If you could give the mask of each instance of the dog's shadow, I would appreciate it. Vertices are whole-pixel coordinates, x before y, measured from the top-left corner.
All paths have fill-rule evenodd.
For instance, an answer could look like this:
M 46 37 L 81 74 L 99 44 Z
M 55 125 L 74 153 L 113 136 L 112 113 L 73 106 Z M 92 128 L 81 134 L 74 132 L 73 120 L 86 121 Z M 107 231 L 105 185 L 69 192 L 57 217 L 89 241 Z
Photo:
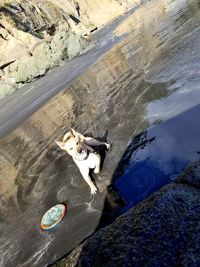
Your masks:
M 101 158 L 100 171 L 102 170 L 106 155 L 107 150 L 108 151 L 105 145 L 101 145 L 99 146 L 92 146 L 92 147 L 95 151 L 96 153 L 100 155 Z M 104 135 L 101 137 L 94 137 L 92 133 L 86 133 L 85 136 L 94 138 L 99 141 L 104 142 L 108 143 L 107 142 L 108 131 L 106 131 Z
M 108 186 L 104 185 L 103 187 L 104 189 L 100 192 L 106 191 L 106 196 L 104 204 L 104 207 L 101 219 L 98 227 L 97 228 L 107 225 L 109 222 L 110 224 L 115 217 L 115 216 L 118 212 L 119 209 L 125 205 L 125 201 L 121 198 L 117 190 L 114 186 L 113 184 L 108 185 Z M 106 156 L 106 154 L 108 151 L 105 145 L 101 145 L 99 146 L 92 146 L 92 147 L 95 151 L 95 152 L 99 154 L 101 158 L 100 170 L 102 170 Z M 103 181 L 98 179 L 100 178 L 93 172 L 93 170 L 90 170 L 90 176 L 99 189 L 101 189 L 98 187 L 102 186 Z M 107 140 L 108 132 L 107 130 L 104 135 L 101 137 L 97 137 L 90 133 L 86 133 L 85 136 L 91 137 L 94 138 L 99 141 L 106 142 L 107 144 Z M 111 145 L 111 150 L 112 148 L 112 143 Z

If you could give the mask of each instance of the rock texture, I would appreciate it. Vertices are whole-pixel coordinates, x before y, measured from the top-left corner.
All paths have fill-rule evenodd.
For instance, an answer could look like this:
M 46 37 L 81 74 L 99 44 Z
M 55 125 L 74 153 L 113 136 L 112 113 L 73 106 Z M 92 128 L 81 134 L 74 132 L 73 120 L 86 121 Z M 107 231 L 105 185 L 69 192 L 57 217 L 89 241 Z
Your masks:
M 49 1 L 32 1 L 24 0 L 22 1 L 3 1 L 0 6 L 0 40 L 0 51 L 1 87 L 0 97 L 11 93 L 21 86 L 25 83 L 43 75 L 50 69 L 58 65 L 64 60 L 68 60 L 80 54 L 85 48 L 89 41 L 83 37 L 87 34 L 95 27 L 91 24 L 88 28 L 84 27 L 76 26 L 76 23 L 69 17 L 72 11 L 68 14 L 61 11 L 61 9 Z
M 90 41 L 85 37 L 89 35 L 91 31 L 108 22 L 121 14 L 134 3 L 137 4 L 137 1 L 131 0 L 125 2 L 113 0 L 93 1 L 82 0 L 74 1 L 58 0 L 54 1 L 48 0 L 41 1 L 37 0 L 17 0 L 13 1 L 9 0 L 2 0 L 0 4 L 0 98 L 12 93 L 25 83 L 44 75 L 50 69 L 60 64 L 65 60 L 70 60 L 82 52 Z
M 196 162 L 187 168 L 185 172 L 178 177 L 174 183 L 166 186 L 160 191 L 154 194 L 148 199 L 117 219 L 113 224 L 99 231 L 83 244 L 72 252 L 67 258 L 62 260 L 54 265 L 56 267 L 79 266 L 99 266 L 188 266 L 200 266 L 200 260 L 199 256 L 200 248 L 200 225 L 199 221 L 200 217 L 200 162 Z M 76 264 L 74 262 L 75 258 Z

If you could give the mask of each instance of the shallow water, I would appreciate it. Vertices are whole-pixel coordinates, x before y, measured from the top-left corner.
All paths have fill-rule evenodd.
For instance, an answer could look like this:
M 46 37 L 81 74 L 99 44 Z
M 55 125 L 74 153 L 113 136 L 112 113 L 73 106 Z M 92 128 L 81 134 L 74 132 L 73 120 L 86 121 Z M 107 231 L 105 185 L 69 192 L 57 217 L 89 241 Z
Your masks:
M 150 194 L 175 178 L 189 162 L 200 158 L 200 123 L 198 119 L 200 108 L 199 68 L 200 64 L 200 13 L 198 1 L 166 1 L 152 1 L 143 5 L 105 28 L 93 36 L 94 41 L 98 40 L 98 44 L 84 55 L 57 69 L 42 79 L 28 85 L 21 91 L 1 102 L 0 127 L 1 142 L 0 146 L 1 202 L 1 263 L 5 266 L 44 266 L 55 261 L 77 245 L 97 228 L 104 208 L 105 188 L 112 180 L 127 204 L 122 212 L 146 198 Z M 93 198 L 89 195 L 89 190 L 71 159 L 57 148 L 54 141 L 61 138 L 71 126 L 83 133 L 91 133 L 96 137 L 103 137 L 108 130 L 108 141 L 113 144 L 112 149 L 106 156 L 102 172 L 96 179 L 100 192 Z M 68 203 L 68 212 L 60 226 L 51 232 L 42 232 L 39 227 L 40 219 L 47 209 L 60 202 Z

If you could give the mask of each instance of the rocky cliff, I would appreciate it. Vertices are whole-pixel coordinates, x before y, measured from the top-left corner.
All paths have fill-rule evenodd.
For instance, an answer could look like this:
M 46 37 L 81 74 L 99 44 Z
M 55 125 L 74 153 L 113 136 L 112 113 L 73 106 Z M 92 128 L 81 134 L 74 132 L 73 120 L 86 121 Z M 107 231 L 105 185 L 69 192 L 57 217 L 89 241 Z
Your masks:
M 24 84 L 44 75 L 47 71 L 54 67 L 63 63 L 63 61 L 70 60 L 79 54 L 88 46 L 89 40 L 88 36 L 91 32 L 112 20 L 124 12 L 134 4 L 139 4 L 134 0 L 121 1 L 113 0 L 112 1 L 106 0 L 101 1 L 99 0 L 92 1 L 82 0 L 58 0 L 54 1 L 48 0 L 41 1 L 37 0 L 17 0 L 13 1 L 9 0 L 3 0 L 0 4 L 0 98 L 12 93 Z

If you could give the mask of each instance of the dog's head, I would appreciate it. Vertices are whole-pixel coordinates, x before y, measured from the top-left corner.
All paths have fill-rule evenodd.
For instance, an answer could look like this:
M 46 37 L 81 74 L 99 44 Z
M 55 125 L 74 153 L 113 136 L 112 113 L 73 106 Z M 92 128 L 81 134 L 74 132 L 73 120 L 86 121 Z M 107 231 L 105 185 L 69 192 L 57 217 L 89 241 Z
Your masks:
M 76 160 L 83 160 L 87 158 L 88 153 L 87 149 L 84 144 L 84 137 L 73 129 L 71 129 L 70 132 L 66 133 L 64 136 L 62 141 L 56 141 L 57 145 L 63 150 L 68 151 L 66 152 Z

